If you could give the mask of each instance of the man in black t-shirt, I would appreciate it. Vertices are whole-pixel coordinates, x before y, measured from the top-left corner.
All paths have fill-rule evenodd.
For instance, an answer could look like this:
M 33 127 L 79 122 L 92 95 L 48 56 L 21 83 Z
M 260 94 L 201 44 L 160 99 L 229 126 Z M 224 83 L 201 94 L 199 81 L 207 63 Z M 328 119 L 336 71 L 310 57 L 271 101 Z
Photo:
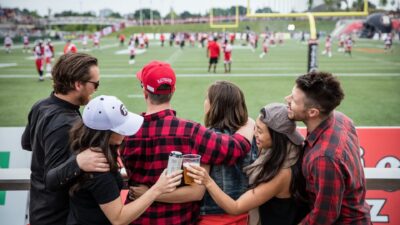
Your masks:
M 109 167 L 103 154 L 89 149 L 77 155 L 71 155 L 68 143 L 69 131 L 74 121 L 81 119 L 79 107 L 88 103 L 91 96 L 99 86 L 99 70 L 97 64 L 97 59 L 89 55 L 80 53 L 70 53 L 60 57 L 52 72 L 54 92 L 48 98 L 41 100 L 34 104 L 28 116 L 28 123 L 22 136 L 21 143 L 24 150 L 32 151 L 30 197 L 29 216 L 31 225 L 65 225 L 69 210 L 68 184 L 80 175 L 81 171 L 103 172 L 108 171 Z

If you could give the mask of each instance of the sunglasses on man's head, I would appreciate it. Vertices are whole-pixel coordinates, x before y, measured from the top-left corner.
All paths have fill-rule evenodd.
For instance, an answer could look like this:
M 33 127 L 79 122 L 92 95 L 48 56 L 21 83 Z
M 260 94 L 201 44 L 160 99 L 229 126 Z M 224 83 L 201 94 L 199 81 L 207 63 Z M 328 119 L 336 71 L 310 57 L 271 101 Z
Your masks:
M 93 81 L 85 81 L 88 83 L 92 83 L 93 84 L 95 89 L 97 90 L 100 84 L 100 81 L 95 82 Z

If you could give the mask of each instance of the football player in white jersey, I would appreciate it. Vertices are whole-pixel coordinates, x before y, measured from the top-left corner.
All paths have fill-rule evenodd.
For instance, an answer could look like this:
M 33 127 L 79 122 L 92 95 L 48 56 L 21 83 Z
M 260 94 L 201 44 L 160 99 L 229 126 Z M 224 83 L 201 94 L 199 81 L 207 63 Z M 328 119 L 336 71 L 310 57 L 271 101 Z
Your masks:
M 87 49 L 88 41 L 88 37 L 85 33 L 82 38 L 82 47 L 85 52 Z
M 50 39 L 48 39 L 44 46 L 44 63 L 46 66 L 46 77 L 47 77 L 51 78 L 52 62 L 52 58 L 54 58 L 54 46 L 52 44 Z
M 4 45 L 6 53 L 11 53 L 11 49 L 13 44 L 13 42 L 12 38 L 8 35 L 7 35 L 4 40 Z
M 24 53 L 28 53 L 30 52 L 29 45 L 29 38 L 27 34 L 26 33 L 23 37 L 23 48 L 22 52 Z
M 262 45 L 263 49 L 263 52 L 258 56 L 261 58 L 263 58 L 268 52 L 268 47 L 269 41 L 268 36 L 265 36 L 265 38 Z
M 44 80 L 43 75 L 43 67 L 44 53 L 44 49 L 42 40 L 38 40 L 36 45 L 33 50 L 34 55 L 35 59 L 35 63 L 37 71 L 39 75 L 39 81 L 43 81 Z
M 391 33 L 387 34 L 387 35 L 384 41 L 385 48 L 384 46 L 385 53 L 386 52 L 390 52 L 388 51 L 392 52 L 392 47 L 391 49 L 392 45 L 393 39 L 392 33 Z
M 128 48 L 130 56 L 129 63 L 130 64 L 134 64 L 135 62 L 135 57 L 136 51 L 135 46 L 135 42 L 133 38 L 131 38 L 129 42 L 129 46 Z
M 100 47 L 100 35 L 99 33 L 95 33 L 93 37 L 93 42 L 94 48 L 95 48 L 99 49 Z
M 139 46 L 139 48 L 143 49 L 145 47 L 144 34 L 142 34 L 138 36 Z
M 345 35 L 343 34 L 341 34 L 339 38 L 339 46 L 337 51 L 340 52 L 344 52 L 344 47 L 345 43 L 346 39 L 345 41 Z
M 232 56 L 232 46 L 228 41 L 228 39 L 225 39 L 224 43 L 222 47 L 224 55 L 224 63 L 225 73 L 229 73 L 231 72 Z
M 332 53 L 331 48 L 332 44 L 332 40 L 330 35 L 329 34 L 326 38 L 325 43 L 325 48 L 323 52 L 322 51 L 322 55 L 328 54 L 329 57 L 332 57 Z
M 345 42 L 345 54 L 349 54 L 351 58 L 352 55 L 351 53 L 352 51 L 353 41 L 351 36 L 349 36 Z

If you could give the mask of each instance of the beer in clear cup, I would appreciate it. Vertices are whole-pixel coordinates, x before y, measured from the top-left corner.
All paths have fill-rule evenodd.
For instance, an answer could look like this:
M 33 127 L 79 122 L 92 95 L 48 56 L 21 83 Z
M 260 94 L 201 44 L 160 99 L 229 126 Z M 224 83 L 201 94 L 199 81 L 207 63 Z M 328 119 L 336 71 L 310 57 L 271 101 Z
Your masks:
M 182 161 L 184 172 L 184 183 L 187 184 L 191 184 L 194 182 L 193 178 L 187 175 L 188 172 L 187 167 L 189 165 L 195 165 L 200 166 L 200 162 L 201 156 L 197 154 L 187 154 L 183 155 Z

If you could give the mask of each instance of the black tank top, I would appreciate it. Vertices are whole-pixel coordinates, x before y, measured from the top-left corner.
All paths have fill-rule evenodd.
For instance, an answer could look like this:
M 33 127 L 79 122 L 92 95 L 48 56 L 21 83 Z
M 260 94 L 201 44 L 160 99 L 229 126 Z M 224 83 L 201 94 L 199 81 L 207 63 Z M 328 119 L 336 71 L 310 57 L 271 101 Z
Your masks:
M 304 217 L 308 212 L 308 206 L 304 204 L 297 204 L 293 198 L 278 198 L 274 197 L 259 207 L 259 212 L 262 225 L 291 225 L 298 224 Z

